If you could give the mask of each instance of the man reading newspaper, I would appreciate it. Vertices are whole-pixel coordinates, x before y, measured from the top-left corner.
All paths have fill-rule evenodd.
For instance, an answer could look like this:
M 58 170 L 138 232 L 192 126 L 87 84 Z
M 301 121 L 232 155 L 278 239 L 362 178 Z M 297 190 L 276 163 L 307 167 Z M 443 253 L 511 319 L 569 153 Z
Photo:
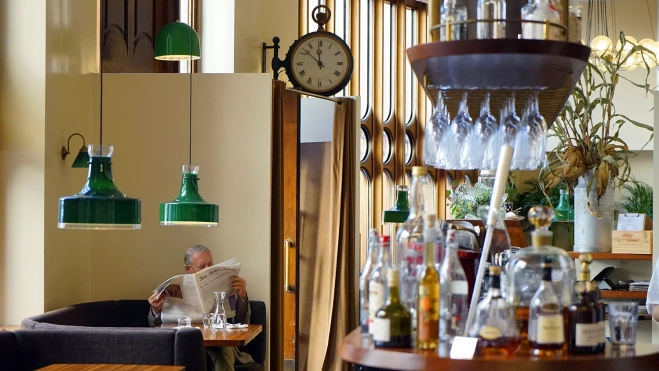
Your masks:
M 156 288 L 148 300 L 151 306 L 148 316 L 150 326 L 157 326 L 164 322 L 177 322 L 178 318 L 186 316 L 191 318 L 193 322 L 200 322 L 202 314 L 210 311 L 215 301 L 214 291 L 227 291 L 227 301 L 225 306 L 227 322 L 234 323 L 249 323 L 250 309 L 246 288 L 246 281 L 238 276 L 240 271 L 240 264 L 233 259 L 214 265 L 211 253 L 204 245 L 196 245 L 187 249 L 184 257 L 185 269 L 188 274 L 172 277 Z M 242 364 L 255 363 L 249 354 L 240 352 L 236 347 L 209 347 L 206 352 L 210 359 L 209 369 L 217 371 L 234 370 L 234 364 Z

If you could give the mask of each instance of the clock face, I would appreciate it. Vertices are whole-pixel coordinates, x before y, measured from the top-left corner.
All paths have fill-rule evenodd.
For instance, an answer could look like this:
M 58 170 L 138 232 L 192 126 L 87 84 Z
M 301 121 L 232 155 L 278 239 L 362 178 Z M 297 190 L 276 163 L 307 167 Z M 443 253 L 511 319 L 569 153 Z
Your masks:
M 349 50 L 343 42 L 332 37 L 321 35 L 314 35 L 301 40 L 292 52 L 290 64 L 290 68 L 293 75 L 292 78 L 296 80 L 301 87 L 308 91 L 320 93 L 325 93 L 329 92 L 336 93 L 346 85 L 352 71 L 352 60 Z

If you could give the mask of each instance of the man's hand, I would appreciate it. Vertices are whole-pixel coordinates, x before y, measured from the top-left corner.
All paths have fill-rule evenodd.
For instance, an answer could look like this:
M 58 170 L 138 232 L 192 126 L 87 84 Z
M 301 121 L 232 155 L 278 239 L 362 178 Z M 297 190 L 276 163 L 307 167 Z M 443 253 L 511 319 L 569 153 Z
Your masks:
M 232 288 L 236 289 L 238 295 L 241 299 L 245 299 L 247 295 L 246 288 L 246 282 L 243 278 L 235 276 L 231 276 L 231 284 Z
M 150 304 L 154 313 L 157 315 L 161 312 L 164 301 L 165 300 L 167 296 L 166 292 L 163 292 L 157 299 L 158 293 L 159 292 L 155 291 L 154 292 L 149 298 L 148 301 Z

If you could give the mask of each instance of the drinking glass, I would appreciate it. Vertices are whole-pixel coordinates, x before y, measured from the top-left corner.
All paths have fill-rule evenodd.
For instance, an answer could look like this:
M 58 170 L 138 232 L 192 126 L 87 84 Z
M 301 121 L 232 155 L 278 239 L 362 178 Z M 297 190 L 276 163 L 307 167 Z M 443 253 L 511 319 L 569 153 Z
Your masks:
M 450 119 L 448 111 L 443 99 L 441 90 L 438 94 L 437 103 L 434 111 L 426 126 L 426 133 L 424 139 L 424 162 L 428 165 L 438 167 L 442 167 L 442 160 L 439 152 L 443 150 L 440 147 L 440 142 L 445 135 L 450 123 Z
M 179 328 L 186 327 L 191 327 L 191 318 L 189 317 L 181 317 L 183 318 L 178 318 L 178 326 Z
M 539 112 L 538 95 L 536 91 L 530 98 L 528 107 L 529 123 L 535 139 L 535 153 L 533 154 L 534 160 L 533 168 L 531 170 L 546 166 L 546 154 L 545 156 L 547 137 L 547 125 L 545 119 Z
M 213 321 L 213 317 L 214 317 L 213 313 L 204 313 L 202 316 L 202 321 L 204 328 L 204 329 L 208 329 L 211 325 Z
M 465 92 L 460 103 L 458 114 L 452 120 L 448 131 L 444 138 L 443 143 L 440 147 L 440 151 L 445 152 L 449 149 L 451 149 L 452 153 L 446 153 L 446 165 L 446 169 L 452 170 L 462 168 L 462 155 L 464 146 L 470 131 L 472 128 L 472 120 L 468 112 L 467 97 L 467 93 Z
M 608 304 L 610 332 L 611 344 L 615 346 L 635 346 L 636 332 L 638 313 L 638 303 L 634 302 L 617 302 Z
M 473 126 L 470 132 L 463 148 L 462 156 L 465 169 L 493 169 L 490 158 L 492 156 L 488 153 L 489 147 L 492 143 L 492 136 L 496 134 L 497 126 L 496 120 L 490 111 L 490 94 L 487 93 L 481 105 L 480 113 Z

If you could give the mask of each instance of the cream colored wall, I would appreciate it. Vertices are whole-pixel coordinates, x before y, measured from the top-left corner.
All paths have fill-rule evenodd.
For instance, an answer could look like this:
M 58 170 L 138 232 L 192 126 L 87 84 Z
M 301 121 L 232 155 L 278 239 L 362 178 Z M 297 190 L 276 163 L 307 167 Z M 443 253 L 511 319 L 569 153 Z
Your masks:
M 206 201 L 220 204 L 220 225 L 216 228 L 159 227 L 158 222 L 159 203 L 173 201 L 180 189 L 181 165 L 188 163 L 188 74 L 105 74 L 104 79 L 104 144 L 114 145 L 113 171 L 117 187 L 126 194 L 142 200 L 142 231 L 96 231 L 91 236 L 91 300 L 124 299 L 146 299 L 155 287 L 167 278 L 183 272 L 183 257 L 185 249 L 194 244 L 204 244 L 212 251 L 215 263 L 236 256 L 243 265 L 241 274 L 246 280 L 250 299 L 264 301 L 269 311 L 270 296 L 271 117 L 272 113 L 271 77 L 266 74 L 195 74 L 193 81 L 193 164 L 200 166 L 200 191 Z
M 44 217 L 44 131 L 46 111 L 44 102 L 46 85 L 45 67 L 46 57 L 46 6 L 44 1 L 34 0 L 5 0 L 0 2 L 0 75 L 0 324 L 18 324 L 27 315 L 41 313 L 44 303 L 44 235 L 43 231 Z
M 288 49 L 297 38 L 298 34 L 298 0 L 248 0 L 235 2 L 235 27 L 234 56 L 235 60 L 234 69 L 236 73 L 252 73 L 261 71 L 261 57 L 262 43 L 272 44 L 273 37 L 277 36 L 281 39 L 279 57 L 283 60 Z M 270 64 L 273 54 L 273 50 L 268 50 L 266 59 L 267 71 L 271 74 Z M 287 81 L 285 74 L 279 79 Z
M 88 144 L 96 139 L 91 134 L 91 128 L 99 122 L 98 114 L 91 109 L 98 104 L 98 95 L 93 89 L 91 72 L 98 72 L 98 46 L 99 34 L 97 2 L 86 0 L 49 0 L 47 4 L 46 91 L 45 165 L 44 226 L 44 310 L 46 311 L 81 302 L 89 301 L 91 286 L 91 233 L 83 231 L 63 231 L 57 229 L 58 198 L 78 192 L 84 184 L 88 169 L 72 169 L 71 165 L 82 144 L 81 138 L 75 137 L 71 139 L 70 154 L 64 161 L 60 155 L 61 149 L 70 135 L 76 132 L 84 136 Z

